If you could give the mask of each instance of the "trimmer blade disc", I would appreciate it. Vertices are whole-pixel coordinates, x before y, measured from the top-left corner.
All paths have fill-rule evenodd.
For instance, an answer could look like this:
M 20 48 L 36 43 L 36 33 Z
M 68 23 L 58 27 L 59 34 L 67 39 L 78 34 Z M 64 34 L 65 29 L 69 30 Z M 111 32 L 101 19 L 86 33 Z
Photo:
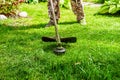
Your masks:
M 65 48 L 61 47 L 57 47 L 54 49 L 54 53 L 59 54 L 65 53 L 66 49 L 65 51 Z
M 56 39 L 51 37 L 42 37 L 42 41 L 47 42 L 56 42 Z
M 61 42 L 69 43 L 73 43 L 77 41 L 77 38 L 75 37 L 69 37 L 65 38 L 60 38 Z M 56 39 L 51 37 L 42 37 L 42 41 L 47 42 L 56 42 Z

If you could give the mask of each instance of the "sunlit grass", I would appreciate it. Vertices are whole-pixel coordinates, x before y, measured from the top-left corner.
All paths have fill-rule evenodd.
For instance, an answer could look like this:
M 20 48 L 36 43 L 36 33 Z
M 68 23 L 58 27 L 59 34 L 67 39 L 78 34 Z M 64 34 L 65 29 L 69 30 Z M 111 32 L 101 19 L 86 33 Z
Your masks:
M 21 11 L 26 11 L 28 14 L 28 18 L 22 18 L 10 19 L 12 18 L 2 21 L 0 21 L 0 79 L 3 80 L 17 80 L 15 79 L 22 80 L 119 80 L 120 78 L 120 26 L 119 28 L 120 23 L 119 16 L 118 17 L 114 16 L 100 15 L 93 15 L 97 12 L 98 8 L 91 7 L 87 6 L 86 5 L 85 10 L 87 25 L 83 26 L 78 23 L 76 23 L 76 18 L 74 14 L 73 14 L 71 10 L 69 10 L 61 8 L 61 17 L 58 25 L 59 27 L 59 32 L 62 37 L 68 37 L 73 36 L 77 37 L 77 42 L 75 43 L 66 43 L 68 44 L 63 43 L 63 47 L 67 48 L 66 49 L 66 53 L 62 55 L 57 55 L 53 53 L 53 49 L 55 48 L 56 44 L 57 43 L 46 43 L 41 40 L 42 35 L 43 36 L 49 36 L 54 37 L 54 27 L 47 28 L 43 28 L 47 23 L 49 20 L 47 10 L 47 3 L 41 3 L 36 5 L 30 4 L 24 4 L 20 6 Z

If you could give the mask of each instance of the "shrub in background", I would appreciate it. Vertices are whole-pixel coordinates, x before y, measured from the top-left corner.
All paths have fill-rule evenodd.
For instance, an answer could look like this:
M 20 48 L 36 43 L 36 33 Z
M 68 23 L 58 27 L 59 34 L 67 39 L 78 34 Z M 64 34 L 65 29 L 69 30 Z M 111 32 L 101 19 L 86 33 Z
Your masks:
M 18 5 L 22 2 L 24 1 L 22 0 L 5 0 L 7 1 L 4 0 L 4 1 L 0 3 L 0 14 L 5 14 L 3 15 L 15 17 L 18 9 Z
M 47 2 L 47 0 L 37 0 L 40 2 Z
M 106 1 L 111 1 L 109 0 L 83 0 L 84 2 L 88 2 L 99 3 L 104 3 Z
M 105 2 L 101 7 L 98 12 L 100 14 L 107 14 L 107 13 L 111 14 L 115 14 L 120 12 L 120 0 L 112 0 L 108 1 L 105 1 Z
M 95 0 L 95 3 L 104 3 L 106 1 L 110 1 L 108 0 Z

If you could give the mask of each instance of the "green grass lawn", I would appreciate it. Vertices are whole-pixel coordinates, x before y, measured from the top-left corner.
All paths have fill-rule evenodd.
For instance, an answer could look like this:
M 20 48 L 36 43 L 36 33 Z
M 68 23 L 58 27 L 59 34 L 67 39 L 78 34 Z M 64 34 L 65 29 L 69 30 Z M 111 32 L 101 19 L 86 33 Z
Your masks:
M 61 8 L 61 17 L 59 23 L 59 31 L 61 36 L 64 37 L 68 37 L 73 36 L 77 37 L 77 42 L 75 43 L 66 43 L 68 44 L 63 43 L 63 45 L 66 49 L 66 53 L 62 55 L 57 55 L 53 53 L 53 49 L 55 48 L 56 44 L 57 43 L 47 43 L 42 41 L 41 38 L 43 36 L 54 36 L 54 27 L 46 28 L 43 27 L 48 23 L 49 19 L 47 11 L 47 3 L 42 3 L 34 5 L 32 4 L 29 5 L 27 4 L 20 5 L 21 11 L 27 11 L 28 13 L 28 18 L 20 18 L 12 19 L 12 18 L 2 21 L 0 21 L 0 80 L 120 80 L 120 17 L 118 16 L 96 15 L 94 16 L 98 9 L 99 8 L 86 6 L 85 10 L 87 25 L 83 26 L 77 23 L 76 22 L 76 18 L 74 14 L 73 14 L 71 10 L 69 10 Z

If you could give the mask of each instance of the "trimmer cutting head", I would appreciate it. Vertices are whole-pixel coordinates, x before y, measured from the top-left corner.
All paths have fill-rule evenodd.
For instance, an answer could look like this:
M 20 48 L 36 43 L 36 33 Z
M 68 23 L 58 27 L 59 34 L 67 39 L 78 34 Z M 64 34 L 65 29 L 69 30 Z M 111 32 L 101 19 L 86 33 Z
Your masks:
M 75 37 L 69 37 L 65 38 L 60 38 L 61 42 L 69 43 L 73 43 L 76 42 L 77 38 Z M 65 53 L 65 51 L 66 51 L 64 47 L 61 46 L 61 44 L 59 45 L 53 50 L 55 54 L 56 53 L 58 55 L 63 54 L 61 53 Z M 54 37 L 55 38 L 49 37 L 42 37 L 42 41 L 47 42 L 56 42 L 56 38 Z
M 69 43 L 73 43 L 76 42 L 77 38 L 75 37 L 69 37 L 65 38 L 60 38 L 61 42 Z M 56 42 L 56 39 L 51 37 L 42 37 L 42 41 L 47 42 Z
M 54 49 L 54 53 L 58 54 L 59 56 L 61 53 L 65 53 L 66 49 L 65 51 L 65 48 L 61 47 L 57 47 Z

